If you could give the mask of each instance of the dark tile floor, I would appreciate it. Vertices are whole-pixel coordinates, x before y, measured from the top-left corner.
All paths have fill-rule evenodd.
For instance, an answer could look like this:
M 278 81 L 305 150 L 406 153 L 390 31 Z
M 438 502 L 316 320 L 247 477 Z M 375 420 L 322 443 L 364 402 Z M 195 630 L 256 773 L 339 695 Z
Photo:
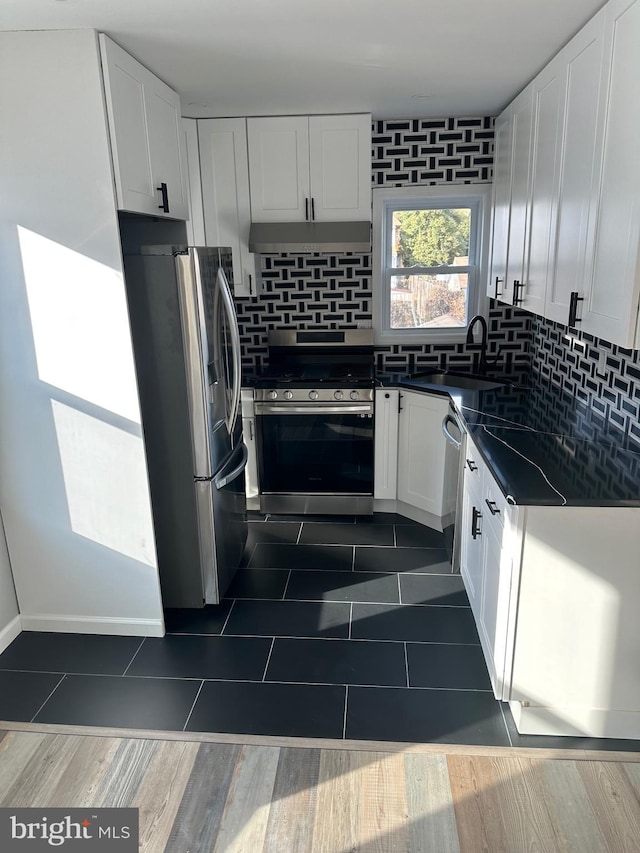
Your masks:
M 0 657 L 0 720 L 135 728 L 442 743 L 640 750 L 640 742 L 519 736 L 507 706 L 494 699 L 462 580 L 450 569 L 451 537 L 395 515 L 354 518 L 252 517 L 245 559 L 222 604 L 192 611 L 166 610 L 167 636 L 161 639 L 23 632 Z

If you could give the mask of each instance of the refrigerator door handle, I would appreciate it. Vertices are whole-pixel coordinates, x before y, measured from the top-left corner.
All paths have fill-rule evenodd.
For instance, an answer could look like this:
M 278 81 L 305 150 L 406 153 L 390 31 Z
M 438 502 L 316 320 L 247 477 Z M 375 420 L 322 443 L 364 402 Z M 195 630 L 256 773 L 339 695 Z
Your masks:
M 225 467 L 220 472 L 213 480 L 216 489 L 219 490 L 223 488 L 237 478 L 245 469 L 248 461 L 248 450 L 245 444 L 243 442 L 241 448 L 241 460 L 239 464 L 229 472 L 225 474 Z M 232 456 L 236 456 L 235 452 Z
M 233 437 L 240 406 L 241 380 L 241 356 L 240 337 L 238 324 L 230 288 L 223 270 L 219 268 L 217 275 L 217 282 L 226 312 L 231 334 L 231 342 L 233 366 L 233 382 L 231 404 L 227 420 L 227 427 L 229 435 Z

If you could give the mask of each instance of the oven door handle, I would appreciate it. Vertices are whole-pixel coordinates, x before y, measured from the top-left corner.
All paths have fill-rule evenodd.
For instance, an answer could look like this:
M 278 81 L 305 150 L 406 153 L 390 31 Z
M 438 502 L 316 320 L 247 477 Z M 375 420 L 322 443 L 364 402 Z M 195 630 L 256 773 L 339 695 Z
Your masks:
M 302 405 L 298 406 L 256 403 L 255 405 L 255 414 L 260 415 L 293 414 L 297 415 L 320 414 L 373 414 L 373 404 L 359 405 Z

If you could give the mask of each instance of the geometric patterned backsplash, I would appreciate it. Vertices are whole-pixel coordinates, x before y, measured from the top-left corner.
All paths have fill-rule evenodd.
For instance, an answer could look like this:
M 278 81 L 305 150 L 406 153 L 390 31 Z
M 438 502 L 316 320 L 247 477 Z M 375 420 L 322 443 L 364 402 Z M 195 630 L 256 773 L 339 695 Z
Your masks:
M 566 393 L 580 400 L 602 418 L 604 422 L 628 436 L 630 447 L 640 453 L 640 350 L 628 350 L 588 334 L 574 331 L 570 333 L 566 326 L 531 314 L 531 368 L 534 373 L 558 386 Z M 599 372 L 599 353 L 604 350 L 607 354 L 605 371 Z
M 491 349 L 502 346 L 502 363 L 508 370 L 531 366 L 533 371 L 586 403 L 607 422 L 618 427 L 640 451 L 640 351 L 628 351 L 583 333 L 569 334 L 565 326 L 491 300 L 489 324 Z M 261 256 L 263 291 L 260 297 L 236 302 L 241 333 L 243 370 L 249 375 L 267 364 L 267 333 L 268 329 L 357 327 L 372 321 L 372 286 L 371 259 L 369 254 L 337 253 L 310 255 L 285 254 Z M 493 120 L 490 116 L 437 119 L 375 120 L 372 125 L 372 182 L 374 186 L 434 185 L 442 183 L 486 183 L 492 180 L 493 142 Z M 466 366 L 474 364 L 474 348 L 460 345 L 390 346 L 376 348 L 376 366 L 381 371 L 415 372 L 426 366 Z M 603 376 L 598 375 L 598 349 L 607 349 L 607 367 Z
M 355 328 L 372 322 L 372 282 L 370 254 L 333 253 L 309 255 L 278 254 L 261 256 L 262 296 L 247 300 L 237 302 L 242 344 L 243 368 L 248 374 L 261 369 L 267 362 L 267 330 L 287 328 Z M 493 156 L 493 120 L 490 116 L 440 119 L 376 120 L 372 126 L 372 182 L 374 186 L 432 185 L 444 183 L 486 183 L 491 181 Z M 376 350 L 377 367 L 381 370 L 415 370 L 424 366 L 471 365 L 476 354 L 473 347 L 459 345 L 387 346 Z M 528 314 L 505 306 L 492 306 L 490 321 L 490 340 L 493 347 L 502 346 L 503 364 L 514 367 L 527 365 L 530 335 Z

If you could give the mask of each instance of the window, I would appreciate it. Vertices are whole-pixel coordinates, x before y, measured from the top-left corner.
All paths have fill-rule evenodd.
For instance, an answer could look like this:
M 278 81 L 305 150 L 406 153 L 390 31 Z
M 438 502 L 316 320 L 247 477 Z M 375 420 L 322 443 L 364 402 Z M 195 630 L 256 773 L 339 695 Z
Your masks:
M 374 228 L 373 289 L 374 325 L 379 343 L 444 343 L 464 340 L 469 320 L 485 308 L 486 300 L 481 294 L 483 262 L 489 188 L 483 185 L 441 186 L 432 187 L 374 188 L 373 223 Z

